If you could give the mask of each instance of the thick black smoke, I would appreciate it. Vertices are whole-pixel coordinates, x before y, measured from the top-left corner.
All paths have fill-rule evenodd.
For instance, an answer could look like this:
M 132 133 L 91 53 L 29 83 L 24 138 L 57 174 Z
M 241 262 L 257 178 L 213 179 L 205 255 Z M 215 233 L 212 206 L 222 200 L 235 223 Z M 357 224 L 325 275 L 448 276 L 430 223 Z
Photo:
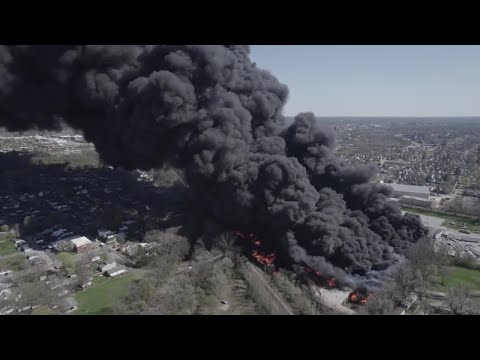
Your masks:
M 354 167 L 346 165 L 334 154 L 335 143 L 334 134 L 315 120 L 313 114 L 300 114 L 289 128 L 284 131 L 284 119 L 281 113 L 288 96 L 288 89 L 269 73 L 258 68 L 249 60 L 249 48 L 245 46 L 141 46 L 131 45 L 23 46 L 0 46 L 0 125 L 10 130 L 23 130 L 31 128 L 50 129 L 58 126 L 60 118 L 83 131 L 86 139 L 94 143 L 102 159 L 110 164 L 130 168 L 148 169 L 169 164 L 185 169 L 189 184 L 206 203 L 217 220 L 230 227 L 248 227 L 259 229 L 286 251 L 293 260 L 332 275 L 341 272 L 361 273 L 392 262 L 394 250 L 402 250 L 426 233 L 418 218 L 407 215 L 403 217 L 398 207 L 387 201 L 389 188 L 369 182 L 376 169 L 370 166 Z

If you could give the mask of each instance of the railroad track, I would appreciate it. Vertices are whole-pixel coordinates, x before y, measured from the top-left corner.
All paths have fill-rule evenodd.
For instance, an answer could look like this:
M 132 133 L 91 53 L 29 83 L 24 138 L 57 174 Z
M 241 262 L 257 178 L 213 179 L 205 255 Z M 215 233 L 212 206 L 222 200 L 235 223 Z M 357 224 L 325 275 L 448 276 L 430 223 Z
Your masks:
M 284 315 L 294 315 L 292 309 L 282 299 L 278 294 L 267 282 L 258 268 L 248 261 L 246 264 L 251 271 L 260 281 L 260 282 L 270 295 Z

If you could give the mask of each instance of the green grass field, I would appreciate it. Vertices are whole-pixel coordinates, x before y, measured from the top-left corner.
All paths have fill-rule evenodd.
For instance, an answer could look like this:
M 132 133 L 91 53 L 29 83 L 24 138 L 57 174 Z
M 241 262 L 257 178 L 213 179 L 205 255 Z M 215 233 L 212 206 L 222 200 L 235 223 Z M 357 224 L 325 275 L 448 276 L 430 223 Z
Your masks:
M 76 293 L 75 298 L 79 304 L 78 309 L 74 314 L 79 315 L 96 315 L 107 314 L 110 312 L 110 308 L 116 300 L 127 293 L 129 284 L 140 276 L 138 272 L 134 273 L 130 272 L 116 279 L 106 280 L 94 279 L 93 286 L 85 290 Z
M 0 259 L 0 270 L 11 270 L 16 271 L 20 269 L 21 264 L 25 259 L 20 252 L 18 255 L 9 257 L 4 259 Z
M 11 241 L 11 235 L 7 234 L 1 234 L 0 237 L 0 256 L 3 256 L 11 254 L 17 251 L 15 245 L 13 241 Z
M 460 229 L 462 224 L 465 223 L 470 231 L 475 232 L 480 232 L 480 218 L 476 219 L 472 219 L 456 215 L 452 215 L 441 213 L 436 213 L 431 211 L 413 208 L 403 207 L 402 210 L 412 213 L 417 214 L 437 217 L 446 219 L 442 225 L 448 228 L 454 229 L 456 230 Z M 450 222 L 454 222 L 456 224 L 450 224 Z
M 439 278 L 437 279 L 437 283 L 435 286 L 435 290 L 445 292 L 450 288 L 456 285 L 458 285 L 469 288 L 473 290 L 480 290 L 480 270 L 473 270 L 453 266 L 449 268 L 449 274 L 445 278 L 443 287 L 441 284 L 441 279 Z

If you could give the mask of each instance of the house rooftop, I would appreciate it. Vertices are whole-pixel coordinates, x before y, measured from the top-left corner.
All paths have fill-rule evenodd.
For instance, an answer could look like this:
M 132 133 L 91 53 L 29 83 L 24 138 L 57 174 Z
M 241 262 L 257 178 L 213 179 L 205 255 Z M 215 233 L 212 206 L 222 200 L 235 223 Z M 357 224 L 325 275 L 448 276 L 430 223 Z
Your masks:
M 116 267 L 107 271 L 106 270 L 107 275 L 112 276 L 112 274 L 114 274 L 120 271 L 126 272 L 125 271 L 127 270 L 125 266 L 121 265 L 120 265 Z
M 87 245 L 92 243 L 89 239 L 84 236 L 79 236 L 81 237 L 76 236 L 71 238 L 66 239 L 64 240 L 70 241 L 77 247 L 79 247 Z
M 62 299 L 60 306 L 63 311 L 67 311 L 74 308 L 78 307 L 78 304 L 76 300 L 72 297 L 69 297 Z

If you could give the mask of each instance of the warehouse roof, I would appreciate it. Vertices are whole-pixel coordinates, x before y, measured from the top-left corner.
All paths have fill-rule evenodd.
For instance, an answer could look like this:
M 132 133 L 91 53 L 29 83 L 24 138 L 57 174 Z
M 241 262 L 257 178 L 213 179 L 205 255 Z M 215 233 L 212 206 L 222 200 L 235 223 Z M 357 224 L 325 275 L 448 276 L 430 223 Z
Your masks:
M 76 237 L 68 239 L 69 240 L 77 247 L 84 246 L 92 243 L 89 239 L 84 236 L 79 236 L 81 237 Z
M 410 185 L 400 184 L 384 183 L 384 185 L 387 185 L 392 187 L 395 191 L 400 192 L 405 192 L 421 194 L 428 194 L 429 196 L 430 190 L 429 192 L 429 187 L 425 186 L 420 186 Z

